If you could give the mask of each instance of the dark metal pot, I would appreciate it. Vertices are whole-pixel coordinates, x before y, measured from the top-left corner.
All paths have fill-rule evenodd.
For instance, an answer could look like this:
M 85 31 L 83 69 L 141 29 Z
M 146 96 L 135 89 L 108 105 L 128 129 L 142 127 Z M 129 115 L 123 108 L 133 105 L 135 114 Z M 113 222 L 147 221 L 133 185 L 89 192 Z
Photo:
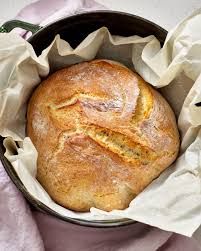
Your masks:
M 167 31 L 155 24 L 147 20 L 137 16 L 125 13 L 112 11 L 97 11 L 95 12 L 90 12 L 67 17 L 50 24 L 44 27 L 16 20 L 12 20 L 7 22 L 0 28 L 0 32 L 10 32 L 13 28 L 19 27 L 32 32 L 32 36 L 28 40 L 32 45 L 37 55 L 41 53 L 44 48 L 48 47 L 56 35 L 60 34 L 61 38 L 69 42 L 72 47 L 74 48 L 90 33 L 104 26 L 108 28 L 111 34 L 125 36 L 138 35 L 143 37 L 151 35 L 155 35 L 158 40 L 163 44 L 167 35 Z M 135 223 L 135 221 L 127 219 L 108 221 L 89 221 L 74 219 L 62 216 L 52 210 L 29 194 L 17 175 L 9 161 L 4 156 L 5 150 L 3 144 L 3 138 L 0 136 L 0 159 L 2 162 L 5 169 L 13 182 L 31 204 L 35 208 L 44 213 L 49 214 L 65 221 L 85 226 L 94 227 L 116 227 Z

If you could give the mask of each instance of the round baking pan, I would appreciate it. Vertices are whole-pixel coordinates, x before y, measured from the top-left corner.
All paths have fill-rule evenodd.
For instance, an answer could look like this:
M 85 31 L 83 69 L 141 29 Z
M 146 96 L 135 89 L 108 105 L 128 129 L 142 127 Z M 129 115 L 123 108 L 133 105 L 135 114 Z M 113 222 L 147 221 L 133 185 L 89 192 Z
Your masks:
M 127 36 L 138 35 L 143 37 L 153 35 L 160 41 L 162 46 L 164 42 L 167 34 L 167 31 L 152 22 L 137 16 L 126 13 L 113 11 L 96 11 L 70 16 L 59 20 L 44 27 L 39 26 L 17 20 L 12 20 L 7 22 L 0 28 L 0 32 L 9 32 L 13 29 L 19 27 L 32 32 L 32 36 L 28 40 L 32 45 L 37 55 L 41 54 L 42 50 L 49 46 L 56 34 L 60 34 L 61 38 L 69 42 L 72 47 L 74 48 L 90 33 L 104 26 L 108 28 L 111 34 L 116 35 Z M 44 213 L 49 214 L 65 221 L 89 227 L 101 227 L 105 228 L 110 227 L 117 227 L 135 223 L 135 221 L 128 219 L 105 221 L 89 221 L 65 217 L 59 214 L 31 196 L 17 175 L 14 169 L 8 160 L 4 156 L 5 150 L 3 144 L 3 138 L 0 136 L 0 159 L 4 167 L 11 179 L 24 196 L 31 204 L 34 208 Z

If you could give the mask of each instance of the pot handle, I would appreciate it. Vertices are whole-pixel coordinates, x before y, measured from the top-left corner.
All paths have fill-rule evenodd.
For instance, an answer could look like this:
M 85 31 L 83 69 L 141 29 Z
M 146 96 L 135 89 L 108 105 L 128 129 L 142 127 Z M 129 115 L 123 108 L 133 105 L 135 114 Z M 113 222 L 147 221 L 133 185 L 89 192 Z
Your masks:
M 41 26 L 33 24 L 18 20 L 12 20 L 8 21 L 1 26 L 0 27 L 0 33 L 7 33 L 14 29 L 15 28 L 21 28 L 28 31 L 32 32 L 32 34 L 36 33 L 38 30 L 42 28 Z

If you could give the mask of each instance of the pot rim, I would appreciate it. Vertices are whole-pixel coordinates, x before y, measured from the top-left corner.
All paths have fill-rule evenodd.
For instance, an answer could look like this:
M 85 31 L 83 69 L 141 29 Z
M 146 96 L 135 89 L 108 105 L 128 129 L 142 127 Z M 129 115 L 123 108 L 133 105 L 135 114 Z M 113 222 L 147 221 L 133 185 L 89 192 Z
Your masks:
M 161 31 L 165 36 L 167 35 L 168 31 L 159 25 L 155 23 L 154 22 L 140 16 L 133 14 L 120 11 L 106 10 L 98 10 L 96 11 L 84 12 L 73 15 L 70 15 L 66 17 L 61 18 L 48 24 L 44 26 L 41 26 L 35 25 L 35 30 L 32 31 L 32 36 L 28 38 L 27 42 L 31 42 L 32 39 L 39 33 L 52 26 L 60 22 L 67 21 L 65 20 L 69 21 L 72 19 L 73 19 L 85 16 L 89 16 L 93 14 L 115 14 L 119 15 L 126 16 L 140 20 L 143 22 L 145 22 L 150 25 L 151 25 L 156 28 L 156 29 Z

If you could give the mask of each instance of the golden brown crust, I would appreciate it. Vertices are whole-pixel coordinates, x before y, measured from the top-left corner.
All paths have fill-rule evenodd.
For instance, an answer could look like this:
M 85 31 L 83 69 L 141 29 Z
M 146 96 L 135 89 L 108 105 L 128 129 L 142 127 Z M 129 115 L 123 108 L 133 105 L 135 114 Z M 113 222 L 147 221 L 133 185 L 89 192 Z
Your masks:
M 81 63 L 58 71 L 43 81 L 35 91 L 29 102 L 27 116 L 27 131 L 38 152 L 38 170 L 37 177 L 39 181 L 54 200 L 65 207 L 77 211 L 88 211 L 92 206 L 108 211 L 115 209 L 123 209 L 127 207 L 132 199 L 138 194 L 155 178 L 174 161 L 178 153 L 179 145 L 179 136 L 173 112 L 163 97 L 146 83 L 142 78 L 125 67 L 112 61 L 104 60 L 94 60 L 90 62 Z

